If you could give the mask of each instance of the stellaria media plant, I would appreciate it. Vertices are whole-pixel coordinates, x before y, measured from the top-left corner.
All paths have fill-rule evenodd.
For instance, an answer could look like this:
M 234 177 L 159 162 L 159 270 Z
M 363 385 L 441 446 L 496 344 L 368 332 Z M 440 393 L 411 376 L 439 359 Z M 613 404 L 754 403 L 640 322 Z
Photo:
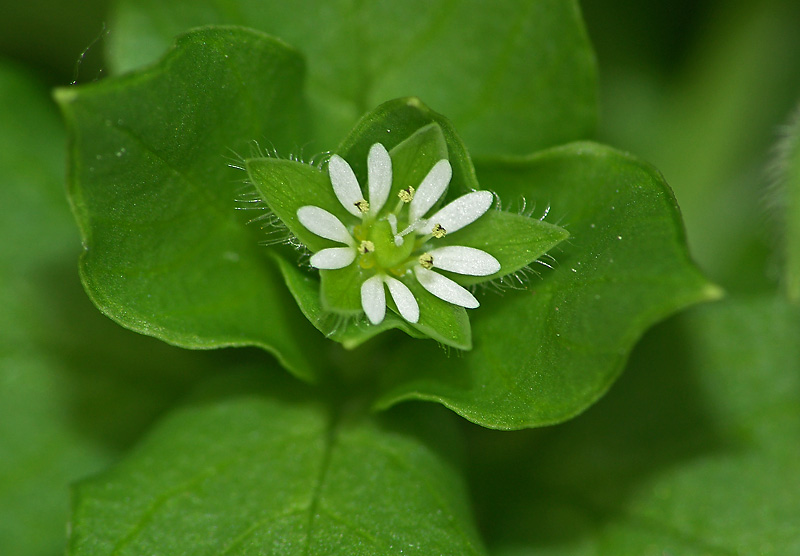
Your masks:
M 81 294 L 42 285 L 66 284 L 78 245 L 65 214 L 35 204 L 60 186 L 45 189 L 40 174 L 61 164 L 59 123 L 19 80 L 0 78 L 13 108 L 3 119 L 4 203 L 10 295 L 3 298 L 4 366 L 11 369 L 3 406 L 11 409 L 0 466 L 14 511 L 1 508 L 0 552 L 27 555 L 58 551 L 17 547 L 48 542 L 41 523 L 63 524 L 66 518 L 22 520 L 60 491 L 58 507 L 66 514 L 66 490 L 32 462 L 76 462 L 75 454 L 98 456 L 71 469 L 70 480 L 108 469 L 74 486 L 69 545 L 70 554 L 128 553 L 481 554 L 602 552 L 753 553 L 791 545 L 796 514 L 796 424 L 797 314 L 779 299 L 733 300 L 684 315 L 654 329 L 636 351 L 626 377 L 592 412 L 559 427 L 515 433 L 485 430 L 542 427 L 571 419 L 591 406 L 615 382 L 633 346 L 650 325 L 687 306 L 719 295 L 688 258 L 678 203 L 659 172 L 634 156 L 591 141 L 596 109 L 594 62 L 574 1 L 496 2 L 489 11 L 461 2 L 309 3 L 300 19 L 295 3 L 182 1 L 167 3 L 120 1 L 109 36 L 108 79 L 56 91 L 69 133 L 69 194 L 83 239 L 82 284 L 98 308 L 123 326 L 163 341 L 129 333 L 76 307 Z M 262 244 L 265 232 L 232 206 L 243 179 L 257 204 L 287 235 L 291 245 Z M 790 148 L 780 166 L 791 205 L 796 149 Z M 275 147 L 273 156 L 247 155 L 228 168 L 230 153 L 246 153 L 252 141 Z M 694 240 L 726 258 L 731 247 L 695 231 Z M 181 35 L 159 62 L 175 35 L 198 23 L 216 24 Z M 19 219 L 19 207 L 36 207 L 42 216 Z M 205 353 L 176 348 L 256 347 Z M 644 152 L 650 142 L 639 139 L 618 142 Z M 300 152 L 330 152 L 304 164 Z M 741 18 L 762 24 L 797 18 Z M 649 125 L 647 138 L 660 135 L 663 125 Z M 731 57 L 737 70 L 754 58 Z M 692 195 L 678 196 L 691 215 Z M 186 404 L 177 401 L 202 380 Z

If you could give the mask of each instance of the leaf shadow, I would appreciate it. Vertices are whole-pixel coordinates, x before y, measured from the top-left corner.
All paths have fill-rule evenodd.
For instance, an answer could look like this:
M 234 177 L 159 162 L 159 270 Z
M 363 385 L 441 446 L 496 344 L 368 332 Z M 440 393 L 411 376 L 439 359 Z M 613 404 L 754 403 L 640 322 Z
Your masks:
M 649 478 L 682 463 L 730 448 L 730 442 L 704 409 L 704 399 L 696 384 L 691 341 L 679 315 L 655 327 L 644 336 L 632 354 L 625 372 L 607 395 L 584 413 L 570 422 L 548 428 L 511 432 L 491 431 L 467 424 L 469 479 L 478 512 L 478 519 L 488 547 L 548 547 L 585 538 L 606 522 L 624 512 L 627 499 Z

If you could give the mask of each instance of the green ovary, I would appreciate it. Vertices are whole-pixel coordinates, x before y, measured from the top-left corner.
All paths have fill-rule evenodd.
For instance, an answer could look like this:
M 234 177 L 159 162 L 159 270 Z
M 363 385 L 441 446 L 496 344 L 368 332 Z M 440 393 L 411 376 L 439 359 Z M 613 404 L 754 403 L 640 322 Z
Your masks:
M 391 228 L 388 222 L 383 220 L 372 222 L 366 234 L 367 239 L 373 243 L 375 248 L 374 253 L 369 254 L 375 258 L 376 270 L 382 270 L 386 271 L 403 264 L 409 259 L 414 246 L 414 241 L 410 238 L 406 238 L 402 245 L 398 246 L 395 243 Z

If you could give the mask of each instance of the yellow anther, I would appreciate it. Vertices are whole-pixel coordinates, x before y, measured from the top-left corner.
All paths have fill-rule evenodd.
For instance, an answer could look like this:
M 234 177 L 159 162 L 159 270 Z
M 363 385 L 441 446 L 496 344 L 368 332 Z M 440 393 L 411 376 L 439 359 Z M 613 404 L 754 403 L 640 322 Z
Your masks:
M 358 201 L 354 204 L 358 210 L 362 213 L 366 213 L 369 211 L 370 207 L 369 202 L 363 199 Z
M 371 253 L 375 251 L 375 247 L 373 242 L 368 240 L 363 240 L 360 244 L 358 248 L 358 252 L 363 255 L 366 254 Z
M 437 223 L 433 227 L 431 232 L 434 238 L 440 239 L 444 237 L 447 233 L 446 229 L 444 227 Z
M 429 253 L 423 253 L 419 258 L 419 263 L 423 268 L 427 269 L 431 269 L 433 266 L 433 256 Z
M 415 189 L 411 186 L 408 187 L 398 192 L 398 196 L 400 200 L 404 203 L 409 203 L 414 199 Z

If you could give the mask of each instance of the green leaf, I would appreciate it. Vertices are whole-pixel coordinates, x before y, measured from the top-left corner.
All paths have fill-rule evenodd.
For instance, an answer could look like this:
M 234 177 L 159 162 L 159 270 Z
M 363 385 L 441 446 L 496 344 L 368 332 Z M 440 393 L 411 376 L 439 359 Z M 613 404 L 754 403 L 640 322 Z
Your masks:
M 193 403 L 172 413 L 131 455 L 103 475 L 77 485 L 68 554 L 186 554 L 306 554 L 311 555 L 406 554 L 411 546 L 417 554 L 484 554 L 471 519 L 458 463 L 458 432 L 448 415 L 421 406 L 376 418 L 339 410 L 301 391 L 276 372 L 231 377 L 210 383 Z
M 38 556 L 63 553 L 69 505 L 68 484 L 109 464 L 198 377 L 208 375 L 210 364 L 207 354 L 181 350 L 125 330 L 104 317 L 90 304 L 79 282 L 74 262 L 80 250 L 80 240 L 64 194 L 65 134 L 46 88 L 23 72 L 0 61 L 0 174 L 3 178 L 0 197 L 0 261 L 0 414 L 0 553 L 18 556 Z
M 300 90 L 303 70 L 299 56 L 283 44 L 254 31 L 235 28 L 202 29 L 183 36 L 159 64 L 136 73 L 77 88 L 56 91 L 70 131 L 70 195 L 85 243 L 80 272 L 88 293 L 99 309 L 122 325 L 183 347 L 204 348 L 253 344 L 271 351 L 291 371 L 304 379 L 314 379 L 314 353 L 301 338 L 315 336 L 286 293 L 283 282 L 252 233 L 234 211 L 236 173 L 224 165 L 226 156 L 267 135 L 277 149 L 295 142 L 304 117 Z
M 385 1 L 354 4 L 346 0 L 286 2 L 254 0 L 183 0 L 162 3 L 155 0 L 120 1 L 110 37 L 110 61 L 116 71 L 126 71 L 156 58 L 177 34 L 197 25 L 232 23 L 256 28 L 287 40 L 307 55 L 309 62 L 309 94 L 318 128 L 314 150 L 330 150 L 364 112 L 388 99 L 410 94 L 419 95 L 438 110 L 449 115 L 474 153 L 522 153 L 585 137 L 592 133 L 596 119 L 595 63 L 576 0 L 542 0 L 520 4 L 517 0 L 505 0 L 487 4 L 471 1 Z
M 386 390 L 376 405 L 383 408 L 405 399 L 423 399 L 441 402 L 466 418 L 487 427 L 510 429 L 545 425 L 569 419 L 596 401 L 618 376 L 634 343 L 649 326 L 680 308 L 721 295 L 700 274 L 689 260 L 677 205 L 662 177 L 651 167 L 613 149 L 589 143 L 578 143 L 524 158 L 486 161 L 478 166 L 481 184 L 510 201 L 525 195 L 526 201 L 552 205 L 551 216 L 564 222 L 572 237 L 555 252 L 555 271 L 542 270 L 542 276 L 530 278 L 526 291 L 508 291 L 501 297 L 484 296 L 481 307 L 472 314 L 474 349 L 453 362 L 435 348 L 419 345 L 412 361 L 400 347 L 391 369 L 384 371 Z
M 486 536 L 493 554 L 505 556 L 543 553 L 556 555 L 615 554 L 663 555 L 793 554 L 799 550 L 800 492 L 800 362 L 800 312 L 781 298 L 770 295 L 747 299 L 734 299 L 692 310 L 652 331 L 635 350 L 626 374 L 612 393 L 581 417 L 550 432 L 533 430 L 504 446 L 494 432 L 481 435 L 470 458 L 479 474 L 477 501 L 494 518 Z M 493 447 L 495 456 L 485 459 L 487 445 Z M 521 460 L 527 468 L 520 473 Z

